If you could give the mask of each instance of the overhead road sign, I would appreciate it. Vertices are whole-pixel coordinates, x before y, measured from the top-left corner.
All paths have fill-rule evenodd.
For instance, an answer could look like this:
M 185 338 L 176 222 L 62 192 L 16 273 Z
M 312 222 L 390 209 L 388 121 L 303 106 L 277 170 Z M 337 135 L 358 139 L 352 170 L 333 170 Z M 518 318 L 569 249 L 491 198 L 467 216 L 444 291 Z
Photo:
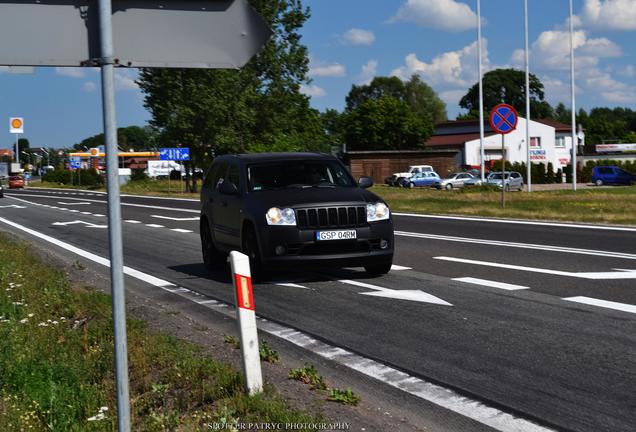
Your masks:
M 10 120 L 10 133 L 17 134 L 23 134 L 24 132 L 24 119 L 20 117 L 11 117 Z
M 160 160 L 186 161 L 190 160 L 189 148 L 160 148 Z
M 271 31 L 259 15 L 251 8 L 246 0 L 112 0 L 112 17 L 115 66 L 138 67 L 215 68 L 233 69 L 242 67 L 261 49 L 271 35 Z M 98 8 L 95 0 L 48 0 L 44 1 L 0 0 L 0 39 L 11 43 L 0 43 L 0 65 L 23 66 L 98 66 L 100 57 Z
M 518 113 L 513 106 L 506 104 L 499 104 L 493 108 L 490 114 L 490 124 L 492 128 L 496 133 L 505 134 L 511 133 L 516 129 L 518 121 Z

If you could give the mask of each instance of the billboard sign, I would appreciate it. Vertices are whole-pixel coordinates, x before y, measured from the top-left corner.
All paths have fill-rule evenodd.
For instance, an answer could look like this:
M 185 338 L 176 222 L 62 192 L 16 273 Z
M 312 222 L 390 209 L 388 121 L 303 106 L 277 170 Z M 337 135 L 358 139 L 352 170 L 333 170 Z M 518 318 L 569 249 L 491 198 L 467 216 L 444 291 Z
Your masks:
M 177 163 L 173 161 L 165 160 L 161 160 L 157 161 L 156 160 L 152 161 L 148 161 L 147 171 L 148 177 L 158 177 L 169 176 L 172 170 L 181 171 L 181 166 Z
M 24 132 L 24 122 L 23 118 L 19 117 L 11 117 L 10 120 L 10 133 L 15 134 L 23 134 Z
M 604 144 L 596 145 L 596 151 L 600 153 L 606 153 L 615 152 L 619 153 L 630 152 L 636 152 L 636 144 L 631 143 L 629 144 Z

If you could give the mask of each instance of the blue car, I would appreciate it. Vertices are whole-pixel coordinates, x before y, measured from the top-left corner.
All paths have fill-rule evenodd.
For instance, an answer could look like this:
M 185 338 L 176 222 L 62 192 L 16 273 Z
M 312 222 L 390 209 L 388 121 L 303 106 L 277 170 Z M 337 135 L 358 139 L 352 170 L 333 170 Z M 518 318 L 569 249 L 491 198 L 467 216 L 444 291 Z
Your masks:
M 636 175 L 630 173 L 616 166 L 598 166 L 593 168 L 592 179 L 593 183 L 598 186 L 606 184 L 617 184 L 632 185 L 636 180 Z
M 435 187 L 441 180 L 440 176 L 436 173 L 431 171 L 432 172 L 423 172 L 415 174 L 407 179 L 402 179 L 402 186 L 407 188 L 420 187 Z

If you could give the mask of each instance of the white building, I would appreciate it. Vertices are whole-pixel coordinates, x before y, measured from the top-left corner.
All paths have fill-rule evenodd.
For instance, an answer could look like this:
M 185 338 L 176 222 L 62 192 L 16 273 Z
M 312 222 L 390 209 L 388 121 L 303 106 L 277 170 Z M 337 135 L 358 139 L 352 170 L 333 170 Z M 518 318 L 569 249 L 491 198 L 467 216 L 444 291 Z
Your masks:
M 570 126 L 551 120 L 530 120 L 530 146 L 531 162 L 536 163 L 552 163 L 555 171 L 568 165 L 571 160 L 572 139 Z M 447 150 L 458 150 L 456 161 L 457 166 L 479 168 L 481 163 L 479 121 L 474 119 L 464 121 L 451 121 L 438 124 L 434 135 L 426 144 L 426 149 Z M 504 146 L 506 153 L 506 160 L 512 162 L 527 162 L 526 145 L 526 119 L 519 118 L 516 130 L 504 136 Z M 502 160 L 502 134 L 495 134 L 486 120 L 484 145 L 485 155 L 485 165 L 489 168 L 495 160 Z

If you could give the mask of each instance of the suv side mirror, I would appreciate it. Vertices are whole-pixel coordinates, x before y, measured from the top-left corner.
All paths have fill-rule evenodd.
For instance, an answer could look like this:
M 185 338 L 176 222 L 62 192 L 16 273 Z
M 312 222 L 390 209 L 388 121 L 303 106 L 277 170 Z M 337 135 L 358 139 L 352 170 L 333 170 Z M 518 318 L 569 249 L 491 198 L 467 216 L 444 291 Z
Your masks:
M 229 181 L 225 181 L 219 186 L 219 190 L 221 194 L 230 195 L 238 195 L 239 191 L 236 185 Z
M 364 188 L 366 188 L 365 189 L 373 186 L 374 182 L 372 178 L 367 176 L 361 176 L 358 182 L 359 187 Z

